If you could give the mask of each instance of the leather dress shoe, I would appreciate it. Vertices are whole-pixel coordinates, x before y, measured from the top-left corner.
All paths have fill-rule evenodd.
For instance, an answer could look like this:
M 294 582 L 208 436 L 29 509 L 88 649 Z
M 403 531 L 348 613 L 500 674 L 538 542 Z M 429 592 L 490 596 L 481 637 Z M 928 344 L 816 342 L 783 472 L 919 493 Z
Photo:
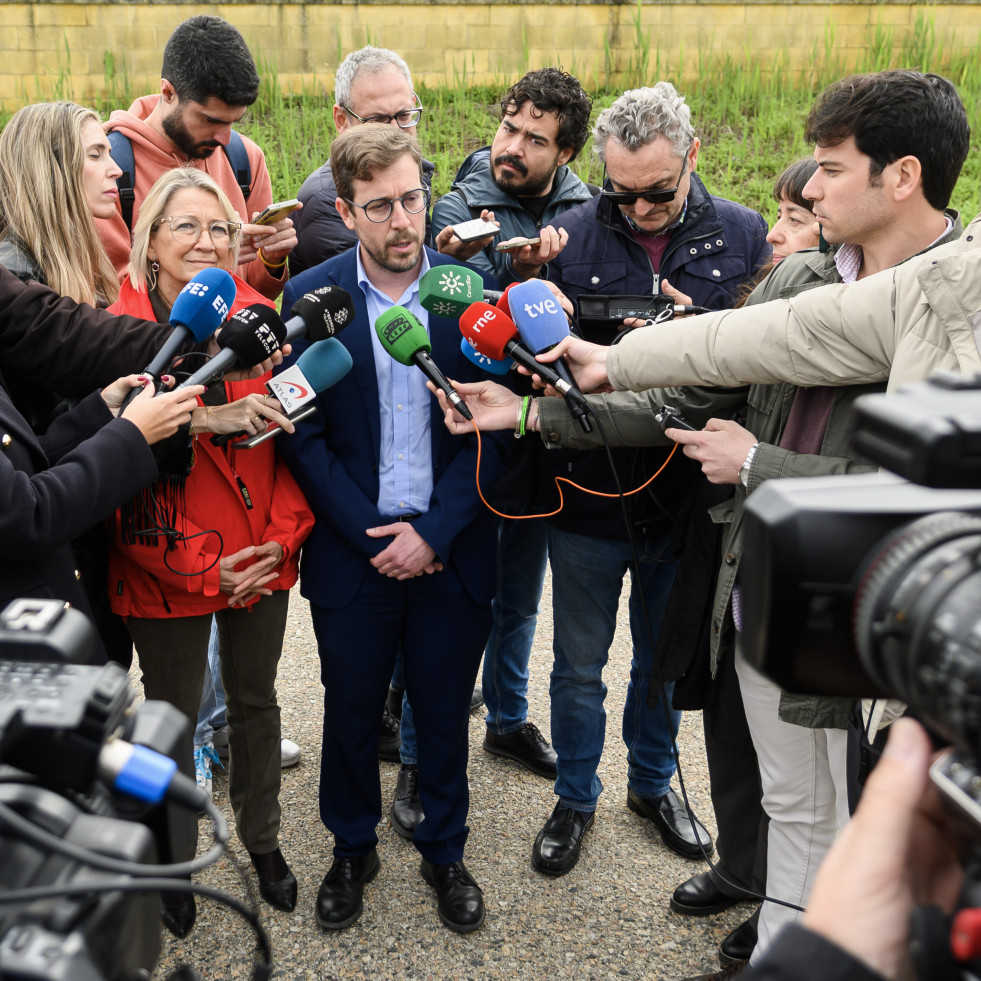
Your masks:
M 722 891 L 712 878 L 710 873 L 706 871 L 691 877 L 675 889 L 669 903 L 671 910 L 682 915 L 697 916 L 706 916 L 719 913 L 741 902 L 747 901 L 750 897 L 746 896 L 734 896 Z
M 462 860 L 446 865 L 434 865 L 423 858 L 420 867 L 421 873 L 426 882 L 436 890 L 438 902 L 438 914 L 442 923 L 455 932 L 467 933 L 477 929 L 485 922 L 485 910 L 481 890 L 467 870 Z
M 556 876 L 564 875 L 578 863 L 583 837 L 594 822 L 594 812 L 586 812 L 569 808 L 557 803 L 551 815 L 537 836 L 532 850 L 532 864 L 539 871 L 547 875 Z
M 378 753 L 379 760 L 389 762 L 400 762 L 401 737 L 400 726 L 400 721 L 395 717 L 386 704 L 383 708 Z
M 473 714 L 477 712 L 483 706 L 484 702 L 482 687 L 479 685 L 475 685 L 472 692 L 470 707 L 470 713 Z
M 758 932 L 757 928 L 758 916 L 755 914 L 735 928 L 724 938 L 719 947 L 719 961 L 723 967 L 742 964 L 748 961 L 756 946 L 758 939 Z
M 316 922 L 325 930 L 340 930 L 352 925 L 360 916 L 363 910 L 363 896 L 364 886 L 375 878 L 380 868 L 380 863 L 376 849 L 364 856 L 336 858 L 321 884 L 318 893 L 315 908 Z
M 526 722 L 518 729 L 510 733 L 499 735 L 487 730 L 482 747 L 491 754 L 515 760 L 538 775 L 554 779 L 557 775 L 555 752 L 534 724 Z
M 701 858 L 712 853 L 714 847 L 711 837 L 699 820 L 695 817 L 695 827 L 698 833 L 698 841 L 694 836 L 688 814 L 683 803 L 671 788 L 662 797 L 652 798 L 639 797 L 632 788 L 628 788 L 628 805 L 629 809 L 651 821 L 658 830 L 665 845 L 679 854 L 691 858 Z
M 172 934 L 179 939 L 184 938 L 191 930 L 196 920 L 196 905 L 193 893 L 189 892 L 172 892 L 161 894 L 161 913 L 163 923 Z
M 728 981 L 744 971 L 748 966 L 747 962 L 739 962 L 727 965 L 717 972 L 704 974 L 681 979 L 681 981 Z
M 411 840 L 414 836 L 415 830 L 422 821 L 424 816 L 418 789 L 418 766 L 403 764 L 399 772 L 393 801 L 390 813 L 390 819 L 393 829 L 404 838 Z
M 286 862 L 279 848 L 272 852 L 263 854 L 249 853 L 258 878 L 260 894 L 265 901 L 275 908 L 289 912 L 295 910 L 297 899 L 297 880 Z

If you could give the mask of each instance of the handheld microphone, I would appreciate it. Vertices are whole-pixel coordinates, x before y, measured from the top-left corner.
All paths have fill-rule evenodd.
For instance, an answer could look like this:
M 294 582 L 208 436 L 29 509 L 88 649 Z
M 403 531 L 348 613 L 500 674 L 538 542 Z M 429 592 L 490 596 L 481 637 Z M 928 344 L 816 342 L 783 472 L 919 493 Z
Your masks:
M 191 337 L 197 343 L 201 343 L 214 334 L 225 318 L 237 292 L 232 276 L 223 269 L 209 268 L 199 272 L 182 288 L 173 305 L 169 322 L 174 325 L 169 337 L 142 373 L 156 380 L 164 372 L 183 344 Z M 126 408 L 145 386 L 140 386 L 131 390 L 121 405 L 120 415 Z
M 512 358 L 502 359 L 495 359 L 482 354 L 475 349 L 465 337 L 461 337 L 461 351 L 470 361 L 488 373 L 496 375 L 506 375 L 511 369 L 513 362 Z
M 219 352 L 177 388 L 185 388 L 194 385 L 206 385 L 227 371 L 239 365 L 248 367 L 259 364 L 273 354 L 282 344 L 286 335 L 286 326 L 274 309 L 265 304 L 256 303 L 237 311 L 225 324 L 218 336 Z
M 483 302 L 479 302 L 471 305 L 460 319 L 460 330 L 466 340 L 481 354 L 489 358 L 502 359 L 510 355 L 516 363 L 537 374 L 547 383 L 553 386 L 568 400 L 577 399 L 586 401 L 582 393 L 573 392 L 569 383 L 560 377 L 550 364 L 537 361 L 532 353 L 520 343 L 515 325 L 500 309 Z
M 440 265 L 432 267 L 419 281 L 420 305 L 428 312 L 441 317 L 455 319 L 462 315 L 473 302 L 486 299 L 489 294 L 493 297 L 492 303 L 502 294 L 498 291 L 485 291 L 481 276 L 473 270 L 457 265 Z
M 466 420 L 473 421 L 473 416 L 466 404 L 435 364 L 430 355 L 431 345 L 428 333 L 418 319 L 404 307 L 395 306 L 378 317 L 375 323 L 375 330 L 383 346 L 394 360 L 404 365 L 416 365 L 421 368 L 429 380 L 442 391 L 453 406 Z
M 534 279 L 513 286 L 508 295 L 508 301 L 515 325 L 523 341 L 536 356 L 551 349 L 569 334 L 566 317 L 557 299 L 542 280 Z M 558 375 L 568 383 L 570 391 L 575 397 L 568 400 L 570 410 L 585 432 L 591 432 L 592 428 L 588 418 L 585 399 L 575 382 L 565 360 L 561 358 L 551 363 Z
M 293 305 L 290 310 L 291 317 L 286 323 L 286 342 L 290 343 L 299 337 L 305 336 L 316 342 L 335 336 L 355 319 L 355 308 L 349 292 L 337 286 L 325 286 L 304 294 Z
M 317 407 L 313 402 L 318 394 L 330 388 L 344 377 L 353 368 L 353 361 L 348 349 L 335 338 L 326 338 L 316 342 L 304 351 L 293 365 L 268 381 L 266 387 L 270 394 L 279 401 L 285 414 L 293 421 L 298 421 L 315 412 Z M 233 449 L 250 449 L 283 432 L 282 426 L 274 423 L 261 433 L 233 442 Z M 212 440 L 217 446 L 246 434 L 240 431 Z

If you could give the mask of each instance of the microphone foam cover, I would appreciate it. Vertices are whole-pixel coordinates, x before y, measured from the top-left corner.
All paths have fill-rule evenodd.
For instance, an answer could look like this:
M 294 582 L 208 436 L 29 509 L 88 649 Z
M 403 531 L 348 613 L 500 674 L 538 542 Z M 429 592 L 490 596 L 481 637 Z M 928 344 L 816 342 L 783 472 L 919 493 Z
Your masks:
M 394 306 L 376 319 L 375 326 L 376 332 L 383 346 L 393 359 L 404 365 L 413 365 L 413 356 L 418 350 L 430 351 L 432 346 L 427 332 L 416 316 L 402 306 Z
M 517 331 L 512 320 L 496 307 L 481 301 L 472 304 L 460 318 L 460 329 L 463 336 L 480 354 L 498 361 L 506 358 L 505 346 L 513 339 L 517 338 Z
M 339 286 L 325 286 L 304 294 L 293 305 L 290 311 L 291 316 L 298 316 L 303 319 L 307 326 L 306 336 L 314 342 L 335 336 L 355 318 L 355 308 L 350 294 Z
M 514 286 L 509 295 L 509 302 L 516 327 L 524 343 L 533 353 L 538 354 L 548 350 L 569 334 L 567 319 L 558 300 L 541 280 L 531 280 Z
M 337 338 L 327 338 L 314 343 L 303 352 L 297 360 L 296 365 L 310 383 L 315 392 L 322 392 L 329 388 L 350 372 L 353 366 L 353 360 L 347 348 Z
M 264 304 L 257 303 L 236 312 L 226 323 L 219 336 L 219 345 L 233 352 L 240 363 L 246 366 L 259 364 L 279 349 L 286 335 L 286 326 L 275 310 Z
M 461 337 L 461 351 L 468 359 L 483 370 L 491 374 L 504 376 L 509 372 L 513 363 L 511 358 L 500 360 L 483 355 L 474 348 L 465 337 Z
M 483 279 L 474 271 L 458 265 L 439 265 L 431 268 L 420 280 L 419 287 L 420 304 L 423 308 L 434 315 L 446 318 L 459 318 L 470 304 L 483 298 Z
M 173 305 L 170 318 L 171 323 L 185 326 L 197 342 L 202 342 L 212 335 L 226 318 L 237 292 L 233 278 L 227 271 L 215 267 L 199 271 L 181 290 Z
M 497 302 L 496 306 L 509 317 L 513 320 L 513 316 L 510 309 L 510 297 L 509 295 L 517 283 L 512 283 L 507 286 L 502 295 Z

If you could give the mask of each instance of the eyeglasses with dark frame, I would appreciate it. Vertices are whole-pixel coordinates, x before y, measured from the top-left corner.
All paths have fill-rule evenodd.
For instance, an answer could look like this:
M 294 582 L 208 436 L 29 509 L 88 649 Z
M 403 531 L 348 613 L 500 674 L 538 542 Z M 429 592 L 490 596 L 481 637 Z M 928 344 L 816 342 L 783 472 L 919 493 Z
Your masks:
M 341 108 L 360 123 L 378 123 L 389 125 L 394 121 L 400 128 L 405 129 L 411 128 L 417 125 L 425 108 L 420 106 L 407 110 L 403 110 L 393 115 L 379 114 L 365 118 L 360 116 L 347 106 L 341 103 Z
M 166 216 L 158 219 L 156 225 L 167 223 L 175 240 L 187 244 L 196 244 L 205 230 L 200 221 L 190 216 Z M 237 242 L 241 233 L 241 223 L 228 220 L 218 220 L 210 222 L 207 226 L 213 245 L 218 248 L 229 248 L 234 246 Z
M 427 189 L 420 187 L 408 191 L 400 197 L 395 199 L 379 198 L 370 200 L 364 205 L 358 204 L 347 198 L 342 199 L 350 206 L 362 209 L 369 221 L 380 223 L 387 221 L 393 213 L 395 201 L 399 202 L 406 213 L 411 214 L 417 214 L 427 209 L 429 198 L 429 193 Z
M 665 204 L 671 202 L 676 196 L 688 164 L 689 147 L 684 156 L 681 170 L 676 185 L 671 188 L 652 189 L 644 192 L 637 192 L 613 191 L 604 189 L 600 192 L 604 198 L 618 205 L 634 205 L 639 197 L 651 204 Z

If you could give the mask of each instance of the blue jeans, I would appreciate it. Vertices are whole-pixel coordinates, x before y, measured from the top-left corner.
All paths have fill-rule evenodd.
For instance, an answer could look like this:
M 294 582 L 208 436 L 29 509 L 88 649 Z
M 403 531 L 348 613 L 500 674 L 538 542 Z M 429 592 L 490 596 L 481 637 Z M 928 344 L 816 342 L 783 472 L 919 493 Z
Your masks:
M 210 742 L 215 731 L 222 728 L 227 724 L 226 715 L 226 697 L 221 678 L 218 649 L 217 622 L 213 617 L 201 700 L 193 740 L 195 748 L 202 746 Z
M 488 731 L 498 735 L 514 732 L 527 721 L 528 665 L 536 627 L 548 555 L 548 527 L 543 519 L 525 520 L 504 520 L 499 525 L 497 557 L 497 591 L 492 603 L 493 625 L 484 654 L 482 683 Z
M 401 741 L 400 758 L 402 763 L 406 765 L 417 765 L 418 760 L 415 724 L 413 711 L 408 700 L 407 692 L 403 691 L 401 724 L 400 729 Z M 392 676 L 391 685 L 396 688 L 406 689 L 404 664 L 401 650 L 397 656 Z
M 675 768 L 673 745 L 682 713 L 670 709 L 671 724 L 666 721 L 660 699 L 656 710 L 645 704 L 654 656 L 636 594 L 629 543 L 589 537 L 549 528 L 549 549 L 552 572 L 554 633 L 553 648 L 554 660 L 550 686 L 552 743 L 558 758 L 555 791 L 562 805 L 582 811 L 593 811 L 603 786 L 596 772 L 604 746 L 606 718 L 604 703 L 607 689 L 601 678 L 615 632 L 617 611 L 624 575 L 631 570 L 630 621 L 633 651 L 629 683 L 623 719 L 623 735 L 628 757 L 628 785 L 642 797 L 658 797 L 668 791 Z M 670 552 L 667 536 L 638 540 L 641 582 L 655 642 L 678 564 Z M 667 685 L 669 703 L 673 685 Z

